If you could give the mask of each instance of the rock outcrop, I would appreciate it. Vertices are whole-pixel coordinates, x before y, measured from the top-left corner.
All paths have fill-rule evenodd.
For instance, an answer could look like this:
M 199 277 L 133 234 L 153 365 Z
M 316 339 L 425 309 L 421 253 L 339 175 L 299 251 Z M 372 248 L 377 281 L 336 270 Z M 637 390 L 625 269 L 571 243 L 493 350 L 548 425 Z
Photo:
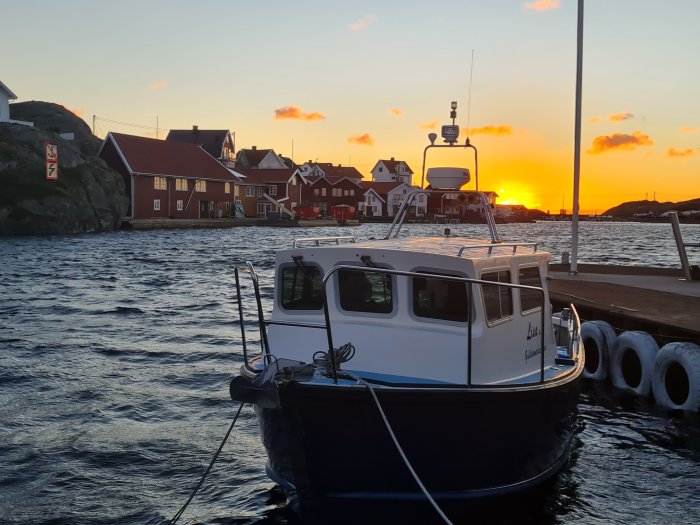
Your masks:
M 121 177 L 96 156 L 101 141 L 92 135 L 86 123 L 61 106 L 43 102 L 30 102 L 10 105 L 12 119 L 35 122 L 34 128 L 15 124 L 0 123 L 0 235 L 55 234 L 108 231 L 119 228 L 128 205 Z M 45 143 L 57 144 L 58 148 L 59 166 L 58 180 L 46 180 Z M 59 133 L 74 132 L 75 140 L 63 140 Z

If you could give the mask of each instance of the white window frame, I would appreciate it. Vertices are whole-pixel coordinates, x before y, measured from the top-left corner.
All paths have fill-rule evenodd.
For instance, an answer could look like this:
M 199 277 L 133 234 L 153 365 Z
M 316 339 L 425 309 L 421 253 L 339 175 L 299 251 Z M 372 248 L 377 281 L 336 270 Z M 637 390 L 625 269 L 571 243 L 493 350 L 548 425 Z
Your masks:
M 167 190 L 167 178 L 163 177 L 156 176 L 155 178 L 154 176 L 154 189 L 159 190 Z
M 175 190 L 178 191 L 187 191 L 188 189 L 188 180 L 185 178 L 179 177 L 175 179 Z
M 230 194 L 231 193 L 230 182 L 225 182 L 224 185 L 224 191 L 226 194 Z
M 160 211 L 161 209 L 161 200 L 159 199 L 154 199 L 153 202 L 153 210 L 156 211 Z
M 276 196 L 277 194 L 277 186 L 275 185 L 270 185 L 268 189 L 268 195 L 272 196 Z
M 196 180 L 195 185 L 195 191 L 198 192 L 206 192 L 206 181 L 204 180 Z
M 253 186 L 248 185 L 247 187 L 246 185 L 246 197 L 254 197 L 255 195 L 255 187 Z
M 176 207 L 177 211 L 183 211 L 184 209 L 184 201 L 182 200 L 177 200 L 176 203 Z

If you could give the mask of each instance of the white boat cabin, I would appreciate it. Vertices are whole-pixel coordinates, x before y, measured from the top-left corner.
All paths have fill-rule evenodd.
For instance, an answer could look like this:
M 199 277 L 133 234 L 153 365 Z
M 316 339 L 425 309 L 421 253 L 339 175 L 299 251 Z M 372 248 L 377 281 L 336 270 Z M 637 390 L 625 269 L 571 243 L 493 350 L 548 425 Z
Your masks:
M 490 384 L 518 383 L 540 373 L 542 330 L 545 343 L 545 370 L 556 370 L 555 358 L 557 354 L 546 287 L 546 276 L 549 254 L 538 250 L 534 244 L 493 244 L 486 241 L 447 236 L 439 237 L 400 238 L 328 245 L 300 246 L 276 252 L 275 297 L 267 333 L 272 356 L 312 363 L 315 351 L 328 351 L 323 302 L 323 276 L 337 265 L 357 266 L 358 270 L 338 269 L 329 276 L 326 288 L 329 316 L 334 347 L 352 342 L 356 355 L 341 368 L 396 382 L 434 382 L 460 384 Z M 436 275 L 540 287 L 545 291 L 440 279 Z M 433 278 L 376 272 L 375 268 L 405 272 L 433 274 Z M 470 378 L 468 349 L 470 328 L 472 340 Z

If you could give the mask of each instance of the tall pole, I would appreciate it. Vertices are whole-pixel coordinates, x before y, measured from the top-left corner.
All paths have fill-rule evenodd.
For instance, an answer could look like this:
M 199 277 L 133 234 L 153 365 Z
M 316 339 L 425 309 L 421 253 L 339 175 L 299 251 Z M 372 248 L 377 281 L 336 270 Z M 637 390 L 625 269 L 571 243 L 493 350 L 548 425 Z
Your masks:
M 572 226 L 572 237 L 571 260 L 569 274 L 577 274 L 578 237 L 579 215 L 579 190 L 580 168 L 581 132 L 582 71 L 583 51 L 583 28 L 584 0 L 578 0 L 577 48 L 576 87 L 575 116 L 574 182 L 573 189 Z

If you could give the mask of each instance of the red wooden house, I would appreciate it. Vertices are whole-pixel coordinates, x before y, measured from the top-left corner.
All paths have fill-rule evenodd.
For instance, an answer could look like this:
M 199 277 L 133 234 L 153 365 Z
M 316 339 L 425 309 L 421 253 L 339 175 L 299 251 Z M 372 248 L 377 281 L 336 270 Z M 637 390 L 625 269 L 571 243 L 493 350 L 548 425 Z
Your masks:
M 237 167 L 233 172 L 240 176 L 241 195 L 246 216 L 251 217 L 266 217 L 269 211 L 278 211 L 281 205 L 292 212 L 299 204 L 303 195 L 309 191 L 303 188 L 304 180 L 296 169 L 289 168 L 267 169 L 261 168 L 257 169 Z
M 134 219 L 191 219 L 229 217 L 234 215 L 238 179 L 216 159 L 197 145 L 160 140 L 109 132 L 97 154 L 111 167 L 120 173 L 124 181 L 129 202 L 128 217 Z
M 229 130 L 214 130 L 200 129 L 195 124 L 192 129 L 182 130 L 170 130 L 165 140 L 172 142 L 191 144 L 199 146 L 229 169 L 234 167 L 235 161 L 235 142 Z
M 352 178 L 331 176 L 313 177 L 308 188 L 304 189 L 303 203 L 319 207 L 322 215 L 328 215 L 332 207 L 340 205 L 345 205 L 357 208 L 359 203 L 363 201 L 363 191 L 358 180 Z

